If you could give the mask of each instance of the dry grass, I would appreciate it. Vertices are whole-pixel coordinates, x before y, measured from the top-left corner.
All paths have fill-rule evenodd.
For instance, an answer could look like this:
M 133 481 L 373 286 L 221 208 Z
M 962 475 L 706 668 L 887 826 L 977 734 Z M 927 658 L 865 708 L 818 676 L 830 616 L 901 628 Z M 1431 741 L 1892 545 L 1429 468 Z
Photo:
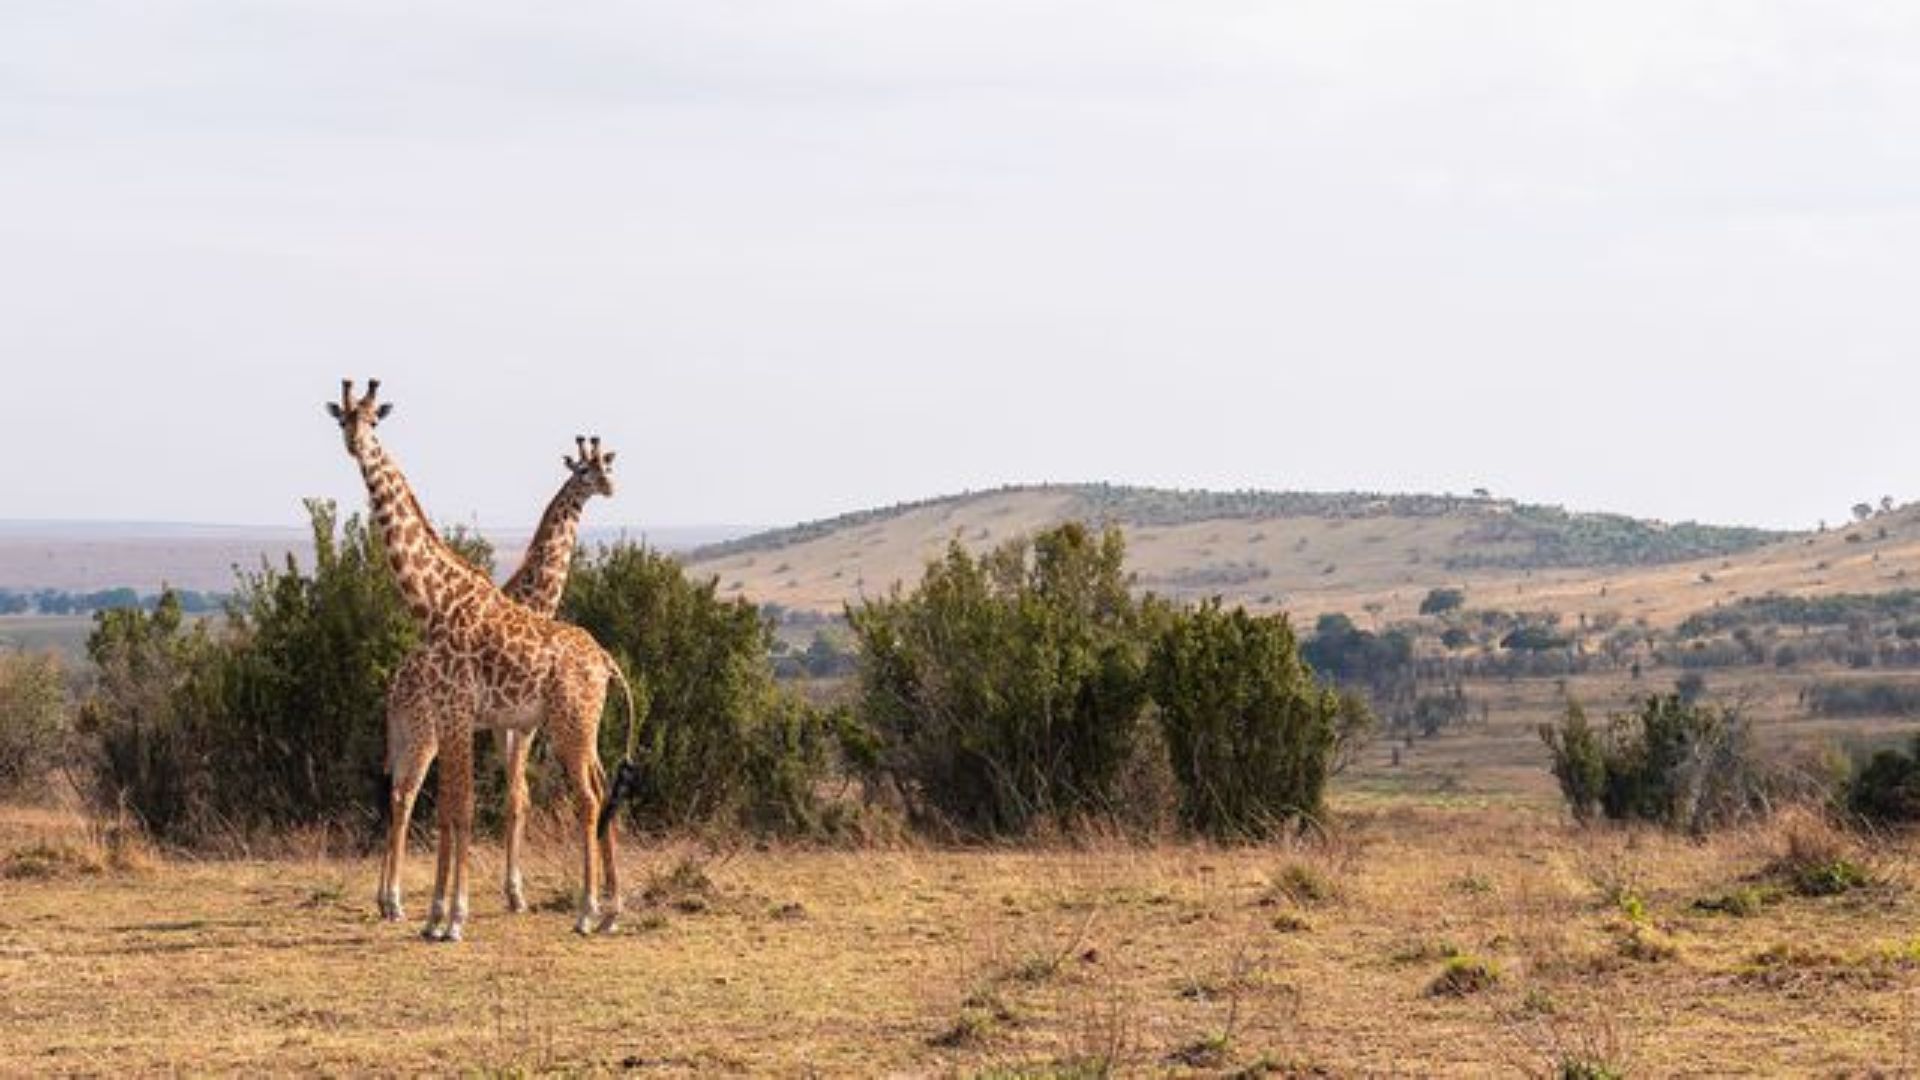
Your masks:
M 508 917 L 493 896 L 499 853 L 482 850 L 471 942 L 435 947 L 372 917 L 373 862 L 316 850 L 273 860 L 120 862 L 84 832 L 52 837 L 49 822 L 0 830 L 0 854 L 71 845 L 81 868 L 0 880 L 0 1061 L 8 1071 L 415 1071 L 904 1074 L 1380 1072 L 1606 1075 L 1625 1064 L 1636 1074 L 1897 1072 L 1915 1067 L 1920 958 L 1908 841 L 1838 839 L 1843 851 L 1871 856 L 1874 885 L 1829 896 L 1782 895 L 1740 918 L 1695 905 L 1775 873 L 1786 855 L 1829 852 L 1808 822 L 1791 820 L 1697 843 L 1649 832 L 1580 831 L 1525 806 L 1346 805 L 1330 837 L 1249 850 L 1180 846 L 1059 851 L 743 851 L 721 856 L 686 842 L 627 852 L 631 917 L 620 936 L 577 940 L 560 913 Z M 534 895 L 563 898 L 572 862 L 565 844 L 546 836 L 535 842 Z M 1431 990 L 1448 973 L 1483 971 L 1466 992 Z M 429 861 L 415 853 L 408 882 L 418 909 Z

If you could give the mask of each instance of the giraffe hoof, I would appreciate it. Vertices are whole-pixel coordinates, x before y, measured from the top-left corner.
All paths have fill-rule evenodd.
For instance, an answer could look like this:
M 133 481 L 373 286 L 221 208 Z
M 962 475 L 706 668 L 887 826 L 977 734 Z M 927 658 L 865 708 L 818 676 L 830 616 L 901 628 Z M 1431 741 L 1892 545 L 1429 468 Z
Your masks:
M 596 932 L 602 934 L 613 934 L 618 932 L 618 922 L 619 918 L 617 914 L 610 914 L 603 917 L 599 923 Z
M 510 894 L 507 899 L 507 910 L 514 914 L 523 914 L 529 910 L 529 905 L 522 895 Z
M 430 942 L 436 942 L 442 940 L 443 934 L 439 927 L 433 924 L 429 924 L 420 930 L 420 935 L 423 940 Z
M 439 940 L 443 943 L 458 943 L 464 940 L 464 931 L 460 926 L 456 925 L 448 928 Z

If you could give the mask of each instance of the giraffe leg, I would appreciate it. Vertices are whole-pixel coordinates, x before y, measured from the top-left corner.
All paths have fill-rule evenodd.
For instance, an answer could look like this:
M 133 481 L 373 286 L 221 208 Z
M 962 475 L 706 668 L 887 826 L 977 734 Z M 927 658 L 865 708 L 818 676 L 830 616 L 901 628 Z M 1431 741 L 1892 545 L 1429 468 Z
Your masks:
M 454 942 L 462 940 L 468 915 L 467 868 L 474 810 L 473 767 L 473 735 L 471 726 L 462 724 L 449 734 L 443 752 L 441 795 L 446 807 L 447 835 L 451 852 L 448 916 L 439 940 Z
M 422 927 L 421 936 L 428 940 L 441 940 L 444 935 L 444 926 L 448 913 L 448 897 L 453 849 L 451 802 L 451 785 L 448 779 L 450 762 L 443 760 L 440 766 L 436 798 L 436 872 L 432 899 L 426 923 Z
M 505 891 L 508 911 L 516 913 L 527 911 L 521 866 L 526 816 L 530 803 L 526 773 L 535 731 L 520 732 L 510 730 L 505 733 L 505 751 L 508 787 L 505 828 L 506 840 Z
M 610 820 L 604 833 L 599 836 L 599 857 L 602 878 L 601 897 L 601 916 L 597 929 L 600 933 L 609 933 L 616 929 L 623 905 L 617 869 L 617 820 Z M 595 755 L 591 763 L 591 779 L 599 804 L 603 806 L 608 796 L 605 770 Z
M 599 915 L 596 891 L 598 854 L 595 833 L 600 802 L 593 783 L 591 765 L 597 752 L 592 742 L 576 727 L 563 726 L 553 733 L 553 748 L 565 771 L 570 787 L 577 819 L 577 832 L 582 846 L 582 892 L 575 932 L 585 935 L 593 932 Z
M 429 737 L 415 741 L 390 758 L 392 769 L 389 814 L 389 830 L 377 898 L 382 917 L 389 921 L 402 921 L 405 917 L 402 902 L 401 874 L 413 810 L 417 796 L 437 749 L 433 740 Z

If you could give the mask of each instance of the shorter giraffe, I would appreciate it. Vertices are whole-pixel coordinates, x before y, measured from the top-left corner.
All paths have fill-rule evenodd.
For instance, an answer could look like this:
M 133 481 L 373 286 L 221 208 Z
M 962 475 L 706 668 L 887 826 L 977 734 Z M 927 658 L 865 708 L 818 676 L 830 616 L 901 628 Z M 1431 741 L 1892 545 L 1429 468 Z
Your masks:
M 473 815 L 472 744 L 476 725 L 528 733 L 545 729 L 573 794 L 582 849 L 583 886 L 576 932 L 613 929 L 620 909 L 615 836 L 605 773 L 597 754 L 597 730 L 610 679 L 628 694 L 630 743 L 635 719 L 631 691 L 615 660 L 583 630 L 544 618 L 513 602 L 438 536 L 407 482 L 373 432 L 392 406 L 376 404 L 378 381 L 356 402 L 350 381 L 343 381 L 340 401 L 327 407 L 339 424 L 348 451 L 359 466 L 394 577 L 412 617 L 422 624 L 427 655 L 423 697 L 389 704 L 402 712 L 388 722 L 406 729 L 406 755 L 394 764 L 388 842 L 382 873 L 382 896 L 398 878 L 412 806 L 427 768 L 437 753 L 442 757 L 440 792 L 444 804 L 432 914 L 422 933 L 432 939 L 460 941 L 467 916 L 466 873 Z
M 507 596 L 537 613 L 551 618 L 557 611 L 574 555 L 579 521 L 587 502 L 596 495 L 611 497 L 614 492 L 612 469 L 617 452 L 602 450 L 600 437 L 575 436 L 577 456 L 562 457 L 569 477 L 547 505 L 520 565 L 502 588 Z M 530 801 L 525 775 L 534 735 L 507 728 L 503 733 L 503 757 L 507 776 L 505 892 L 509 911 L 518 913 L 527 910 L 521 869 L 525 817 Z M 408 753 L 406 727 L 393 722 L 410 713 L 435 707 L 426 703 L 433 683 L 428 650 L 417 650 L 408 656 L 392 678 L 388 692 L 387 773 L 392 778 L 395 765 Z M 399 880 L 382 881 L 376 902 L 383 917 L 395 921 L 404 919 Z

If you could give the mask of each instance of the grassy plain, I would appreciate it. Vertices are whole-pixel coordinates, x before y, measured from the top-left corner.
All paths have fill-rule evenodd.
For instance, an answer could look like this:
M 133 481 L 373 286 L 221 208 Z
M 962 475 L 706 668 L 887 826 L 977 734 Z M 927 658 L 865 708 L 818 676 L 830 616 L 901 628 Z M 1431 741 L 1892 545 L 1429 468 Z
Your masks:
M 1773 894 L 1764 869 L 1788 847 L 1787 824 L 1695 842 L 1648 833 L 1573 829 L 1554 814 L 1514 803 L 1394 804 L 1354 798 L 1327 840 L 1249 849 L 1101 846 L 1073 850 L 705 851 L 683 843 L 631 849 L 627 864 L 639 883 L 626 931 L 609 939 L 577 940 L 558 910 L 511 917 L 483 896 L 469 944 L 435 947 L 372 917 L 372 861 L 329 854 L 211 862 L 166 859 L 127 869 L 50 823 L 13 827 L 0 935 L 0 1064 L 16 1074 L 240 1071 L 906 1075 L 1155 1074 L 1522 1074 L 1589 1059 L 1646 1075 L 1892 1074 L 1920 1066 L 1920 930 L 1912 887 L 1913 844 L 1888 842 L 1862 853 L 1876 884 L 1836 897 Z M 544 839 L 537 885 L 558 906 L 566 879 L 558 843 Z M 1491 984 L 1454 994 L 1434 987 L 1482 963 Z M 1746 887 L 1760 900 L 1740 916 L 1701 909 Z M 489 851 L 478 868 L 490 880 L 499 866 Z
M 16 1074 L 234 1071 L 902 1075 L 1548 1075 L 1580 1059 L 1625 1068 L 1629 1075 L 1901 1075 L 1920 1068 L 1920 840 L 1847 839 L 1798 817 L 1695 841 L 1646 831 L 1576 828 L 1560 812 L 1533 728 L 1571 691 L 1603 713 L 1640 689 L 1619 679 L 1504 681 L 1469 688 L 1491 703 L 1486 721 L 1411 746 L 1382 744 L 1339 781 L 1326 836 L 1244 849 L 1112 841 L 1025 849 L 713 847 L 688 839 L 626 844 L 629 915 L 620 935 L 584 941 L 568 932 L 572 852 L 555 829 L 533 841 L 532 915 L 508 916 L 496 896 L 498 849 L 478 852 L 473 936 L 465 946 L 433 946 L 373 916 L 374 863 L 321 834 L 292 838 L 271 856 L 212 860 L 145 854 L 53 811 L 0 812 L 0 1071 Z M 1743 689 L 1768 741 L 1807 746 L 1834 733 L 1796 718 L 1796 675 L 1772 674 Z M 1870 884 L 1835 895 L 1801 896 L 1776 863 L 1795 848 L 1866 869 Z M 406 884 L 418 915 L 431 857 L 416 847 Z M 1848 728 L 1886 739 L 1912 725 L 1890 717 Z

